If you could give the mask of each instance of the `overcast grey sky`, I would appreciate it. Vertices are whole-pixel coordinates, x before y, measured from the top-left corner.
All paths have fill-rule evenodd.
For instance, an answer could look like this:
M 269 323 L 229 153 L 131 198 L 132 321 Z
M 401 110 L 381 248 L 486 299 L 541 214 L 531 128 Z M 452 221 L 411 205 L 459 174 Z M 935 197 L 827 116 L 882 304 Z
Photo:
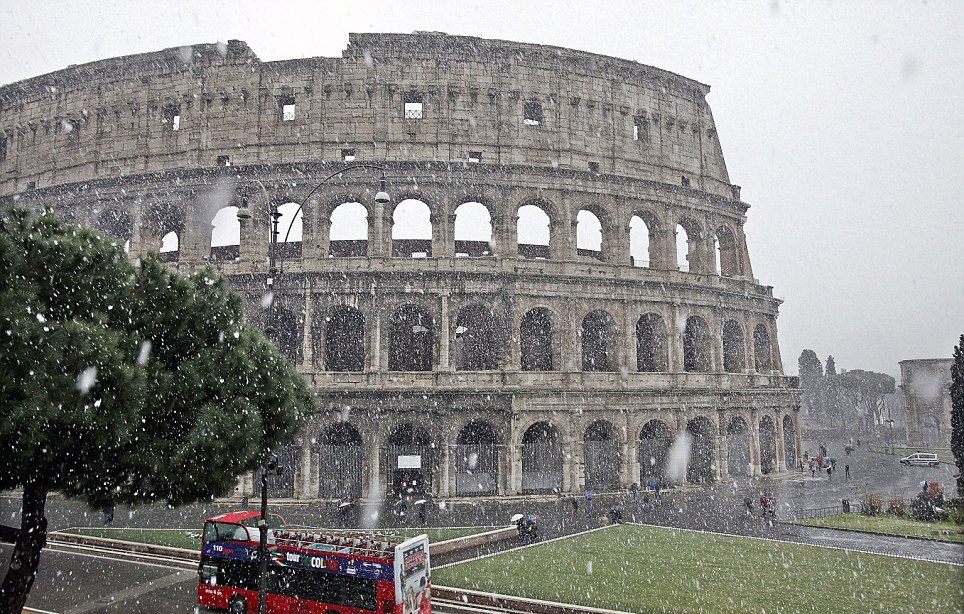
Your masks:
M 898 360 L 949 356 L 964 327 L 964 63 L 964 1 L 948 1 L 676 2 L 450 1 L 233 1 L 91 2 L 0 0 L 4 39 L 0 54 L 0 83 L 9 83 L 84 62 L 176 46 L 241 39 L 263 60 L 340 55 L 351 32 L 407 32 L 423 30 L 561 46 L 624 58 L 676 72 L 713 86 L 709 97 L 732 182 L 743 186 L 742 199 L 751 204 L 746 229 L 754 275 L 785 301 L 777 325 L 786 370 L 795 374 L 801 349 L 812 348 L 822 359 L 833 353 L 839 369 L 863 368 L 899 375 Z

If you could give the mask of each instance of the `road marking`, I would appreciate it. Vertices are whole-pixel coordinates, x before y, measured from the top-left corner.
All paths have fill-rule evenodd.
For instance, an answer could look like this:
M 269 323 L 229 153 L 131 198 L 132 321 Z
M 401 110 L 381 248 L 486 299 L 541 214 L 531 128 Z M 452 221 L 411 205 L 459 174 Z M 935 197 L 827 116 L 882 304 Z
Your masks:
M 130 598 L 138 597 L 155 590 L 176 584 L 195 576 L 196 572 L 182 571 L 155 580 L 151 580 L 131 588 L 113 593 L 67 610 L 64 614 L 81 614 L 110 605 L 122 602 Z
M 53 551 L 62 554 L 92 558 L 147 566 L 169 570 L 183 570 L 183 567 L 172 564 L 162 564 L 136 560 L 131 559 L 124 556 L 107 556 L 103 554 L 93 554 L 85 552 L 79 552 L 72 549 L 61 549 L 56 546 L 49 546 L 44 550 Z M 189 560 L 184 563 L 188 563 L 195 564 Z
M 25 607 L 22 611 L 28 614 L 58 614 L 58 613 L 50 611 L 38 609 L 37 608 Z

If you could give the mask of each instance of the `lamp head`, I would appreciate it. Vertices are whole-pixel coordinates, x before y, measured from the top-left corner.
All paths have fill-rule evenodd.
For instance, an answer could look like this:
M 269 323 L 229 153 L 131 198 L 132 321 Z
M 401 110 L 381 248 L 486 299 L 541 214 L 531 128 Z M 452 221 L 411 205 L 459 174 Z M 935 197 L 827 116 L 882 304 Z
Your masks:
M 385 175 L 383 170 L 380 179 L 380 188 L 379 192 L 375 195 L 375 202 L 382 205 L 390 203 L 390 197 L 386 190 L 386 180 Z
M 248 206 L 247 198 L 243 197 L 240 208 L 239 206 L 236 215 L 239 221 L 247 220 L 252 218 L 252 214 Z

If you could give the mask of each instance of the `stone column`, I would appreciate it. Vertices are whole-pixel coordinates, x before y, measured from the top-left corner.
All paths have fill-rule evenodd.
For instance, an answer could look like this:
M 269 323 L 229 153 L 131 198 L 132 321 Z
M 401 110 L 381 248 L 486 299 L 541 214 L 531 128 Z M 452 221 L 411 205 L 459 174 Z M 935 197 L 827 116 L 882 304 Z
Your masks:
M 314 305 L 315 299 L 313 291 L 313 284 L 310 278 L 305 280 L 305 307 L 303 327 L 302 363 L 301 368 L 302 372 L 307 371 L 313 371 L 315 366 L 314 361 L 313 325 L 314 317 Z
M 442 442 L 442 474 L 441 487 L 438 492 L 438 496 L 443 497 L 448 497 L 456 492 L 455 482 L 456 478 L 456 472 L 452 471 L 452 457 L 453 459 L 452 449 L 454 445 Z
M 433 257 L 454 257 L 455 253 L 455 235 L 454 228 L 456 217 L 455 213 L 447 214 L 440 213 L 435 218 L 445 223 L 444 227 L 440 228 L 441 234 L 441 244 L 440 248 L 433 247 Z
M 507 495 L 516 495 L 522 493 L 522 447 L 521 436 L 518 444 L 513 440 L 509 445 L 510 467 L 509 486 Z
M 718 422 L 718 473 L 721 481 L 728 480 L 729 476 L 728 469 L 728 442 L 726 430 L 727 418 L 724 410 L 720 409 L 717 416 Z
M 318 485 L 316 481 L 313 493 L 311 487 L 309 478 L 311 471 L 311 446 L 306 442 L 302 440 L 299 450 L 298 464 L 294 476 L 294 498 L 301 499 L 317 498 L 318 492 Z
M 564 312 L 560 314 L 560 318 L 566 322 L 565 328 L 559 332 L 562 350 L 563 368 L 566 371 L 575 372 L 581 370 L 581 349 L 579 341 L 579 333 L 581 326 L 581 322 L 577 322 L 574 306 L 571 302 L 567 302 L 565 308 Z
M 371 207 L 371 222 L 368 235 L 369 251 L 369 257 L 380 258 L 389 257 L 391 254 L 391 213 L 387 206 L 379 203 L 374 203 Z
M 450 350 L 450 337 L 451 339 L 449 308 L 449 292 L 444 290 L 441 294 L 441 309 L 440 316 L 439 345 L 440 349 L 439 362 L 439 370 L 443 372 L 451 371 Z
M 369 500 L 381 498 L 385 493 L 385 489 L 381 475 L 380 458 L 380 433 L 376 430 L 368 452 L 367 462 L 363 463 L 363 480 L 367 477 L 367 482 L 368 486 L 366 496 Z
M 303 233 L 302 256 L 304 261 L 315 261 L 327 258 L 330 250 L 330 235 L 331 221 L 317 196 L 310 199 L 303 210 Z
M 674 303 L 671 308 L 670 319 L 666 322 L 667 334 L 667 345 L 668 371 L 677 373 L 683 372 L 682 332 L 679 328 L 680 306 Z
M 775 436 L 776 440 L 775 445 L 777 457 L 776 462 L 776 471 L 781 472 L 786 471 L 786 455 L 784 437 L 784 430 L 782 418 L 779 411 L 775 413 Z
M 633 373 L 638 371 L 637 364 L 637 352 L 636 323 L 639 316 L 642 315 L 636 312 L 632 303 L 623 303 L 622 308 L 623 331 L 622 338 L 622 342 L 625 360 L 624 366 L 628 373 Z
M 756 476 L 762 475 L 761 448 L 761 443 L 759 417 L 755 410 L 751 410 L 750 418 L 752 423 L 749 425 L 751 436 L 751 475 Z
M 497 445 L 498 480 L 497 481 L 497 494 L 500 496 L 505 496 L 509 494 L 516 494 L 510 489 L 511 481 L 511 477 L 510 458 L 512 447 L 511 445 Z

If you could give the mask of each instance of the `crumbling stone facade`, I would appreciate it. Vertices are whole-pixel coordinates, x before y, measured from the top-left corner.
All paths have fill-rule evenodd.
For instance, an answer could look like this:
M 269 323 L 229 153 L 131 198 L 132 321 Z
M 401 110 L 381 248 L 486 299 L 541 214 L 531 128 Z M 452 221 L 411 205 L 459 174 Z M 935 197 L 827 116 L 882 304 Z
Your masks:
M 753 277 L 743 229 L 748 206 L 729 179 L 706 94 L 710 87 L 661 69 L 574 50 L 429 33 L 407 35 L 353 34 L 342 57 L 263 62 L 242 42 L 200 45 L 85 64 L 0 88 L 0 196 L 34 206 L 53 205 L 67 218 L 105 230 L 126 241 L 131 255 L 159 249 L 178 271 L 215 266 L 246 296 L 249 321 L 264 327 L 270 206 L 288 202 L 281 232 L 300 221 L 301 241 L 280 239 L 274 338 L 318 392 L 318 411 L 300 437 L 281 454 L 290 471 L 272 492 L 302 498 L 390 492 L 408 479 L 438 498 L 623 488 L 663 475 L 670 444 L 687 439 L 693 448 L 684 478 L 698 483 L 785 469 L 800 453 L 799 393 L 796 378 L 783 376 L 776 324 L 779 300 Z M 318 187 L 323 178 L 359 163 L 384 168 L 392 203 L 375 203 L 379 173 L 368 168 L 350 169 Z M 220 241 L 211 225 L 229 227 L 243 202 L 254 213 L 229 242 Z M 342 215 L 355 210 L 354 226 L 346 234 Z

